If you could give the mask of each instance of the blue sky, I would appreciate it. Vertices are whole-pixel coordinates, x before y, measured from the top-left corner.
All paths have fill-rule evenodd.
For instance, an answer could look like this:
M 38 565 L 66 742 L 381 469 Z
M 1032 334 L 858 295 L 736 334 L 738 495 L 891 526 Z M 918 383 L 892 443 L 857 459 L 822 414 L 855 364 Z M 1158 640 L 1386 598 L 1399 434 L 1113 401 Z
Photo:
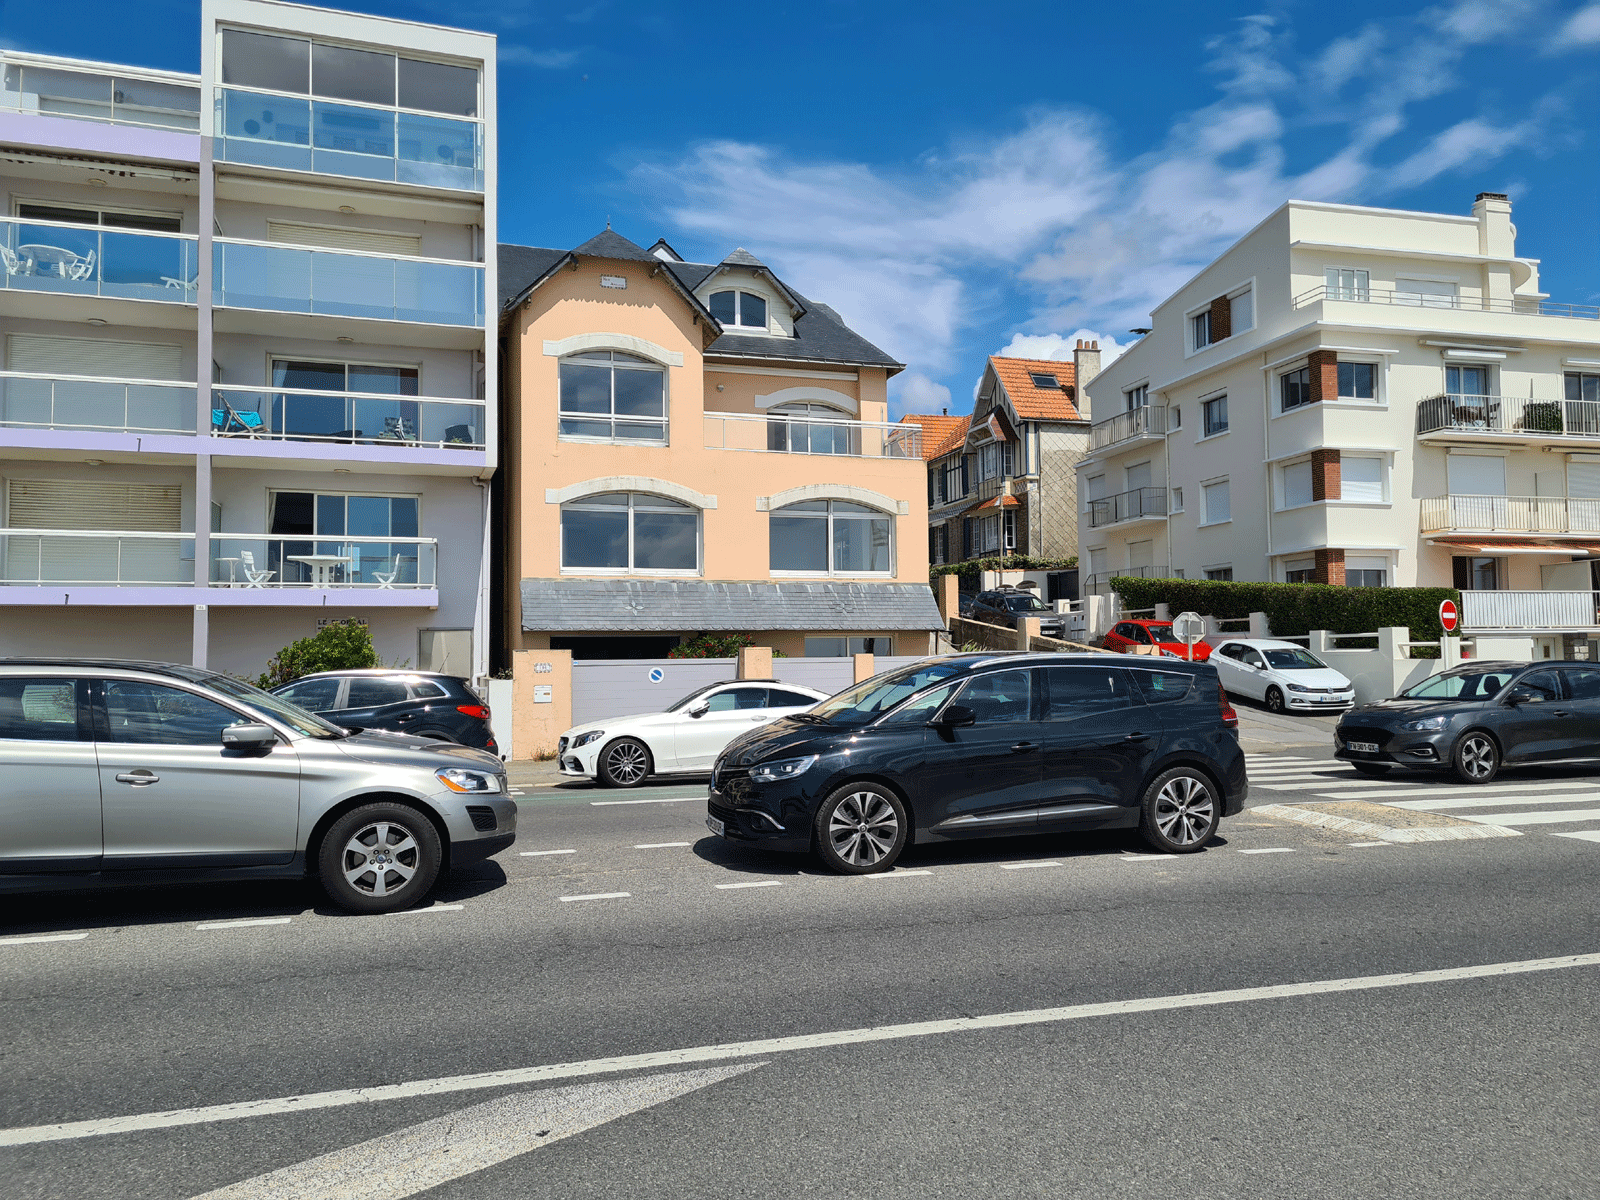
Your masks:
M 1066 356 L 1078 335 L 1121 344 L 1157 302 L 1289 196 L 1465 213 L 1479 190 L 1511 192 L 1520 253 L 1542 258 L 1544 287 L 1558 300 L 1600 304 L 1600 4 L 1573 0 L 1454 0 L 1413 8 L 1361 1 L 1228 7 L 1187 3 L 866 3 L 850 0 L 731 5 L 572 0 L 540 6 L 479 0 L 361 0 L 350 8 L 487 30 L 500 35 L 501 238 L 568 248 L 606 224 L 645 245 L 663 235 L 688 257 L 713 261 L 742 244 L 909 366 L 891 387 L 896 410 L 967 409 L 986 353 Z M 80 4 L 70 21 L 36 0 L 0 0 L 0 42 L 40 52 L 197 70 L 197 4 Z

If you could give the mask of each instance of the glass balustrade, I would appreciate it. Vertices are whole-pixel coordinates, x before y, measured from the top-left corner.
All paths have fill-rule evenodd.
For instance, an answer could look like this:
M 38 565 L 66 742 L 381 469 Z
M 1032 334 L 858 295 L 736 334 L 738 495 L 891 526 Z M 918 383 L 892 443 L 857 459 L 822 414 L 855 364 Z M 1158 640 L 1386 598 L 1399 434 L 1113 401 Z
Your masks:
M 0 529 L 0 583 L 13 586 L 44 585 L 151 586 L 189 584 L 194 580 L 194 535 L 190 533 L 164 533 Z
M 196 303 L 197 247 L 193 235 L 121 231 L 106 227 L 0 218 L 0 285 L 7 289 L 190 304 Z
M 478 264 L 391 257 L 218 239 L 215 245 L 214 302 L 217 306 L 475 327 L 484 326 L 484 271 Z
M 0 109 L 46 116 L 195 133 L 199 130 L 200 88 L 156 79 L 136 78 L 110 73 L 7 61 L 0 77 Z
M 229 387 L 213 389 L 212 433 L 217 436 L 279 440 L 317 441 L 384 446 L 423 446 L 460 449 L 480 449 L 484 446 L 485 406 L 481 401 L 451 400 L 404 396 L 322 392 L 304 389 L 245 389 Z
M 436 587 L 436 539 L 215 533 L 210 535 L 211 557 L 210 584 L 214 586 L 253 589 L 276 588 L 428 589 Z
M 195 433 L 195 385 L 9 371 L 0 372 L 0 426 L 16 428 L 182 434 Z

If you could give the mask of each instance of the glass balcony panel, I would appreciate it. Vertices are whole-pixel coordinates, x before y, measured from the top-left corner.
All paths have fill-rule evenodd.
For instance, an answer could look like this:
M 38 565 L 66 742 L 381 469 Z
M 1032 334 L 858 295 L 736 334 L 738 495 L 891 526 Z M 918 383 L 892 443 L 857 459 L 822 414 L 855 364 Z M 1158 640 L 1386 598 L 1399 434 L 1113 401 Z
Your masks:
M 198 132 L 200 93 L 199 88 L 146 80 L 117 78 L 114 83 L 115 118 L 118 123 L 133 124 L 191 132 Z
M 395 114 L 391 111 L 334 104 L 320 101 L 312 105 L 314 148 L 313 169 L 325 173 L 392 181 L 395 177 Z
M 313 251 L 311 267 L 311 311 L 327 314 L 388 319 L 395 316 L 393 300 L 397 270 L 397 260 L 382 258 Z
M 193 579 L 193 535 L 71 531 L 5 531 L 0 531 L 0 583 L 16 586 L 55 584 L 138 586 L 191 583 Z
M 100 235 L 101 253 L 101 295 L 126 298 L 164 300 L 179 297 L 193 303 L 198 268 L 195 244 L 189 241 L 173 242 L 140 234 L 105 231 Z
M 396 259 L 394 263 L 393 293 L 396 319 L 444 324 L 473 326 L 482 324 L 483 304 L 483 272 L 475 266 Z
M 438 447 L 481 448 L 486 410 L 482 402 L 439 400 L 407 396 L 375 396 L 329 392 L 220 388 L 214 390 L 212 432 L 219 436 L 355 443 L 370 445 L 420 445 Z
M 401 112 L 398 116 L 398 166 L 395 178 L 402 182 L 445 188 L 482 190 L 481 127 L 475 122 L 453 120 Z
M 312 312 L 312 251 L 293 248 L 217 242 L 215 246 L 215 273 L 214 302 L 220 306 L 250 308 L 306 313 Z
M 141 384 L 108 379 L 53 378 L 39 374 L 0 373 L 0 427 L 102 430 L 193 434 L 194 428 L 194 385 Z
M 298 170 L 311 170 L 311 102 L 307 100 L 261 95 L 227 89 L 218 89 L 221 136 L 216 154 L 222 160 Z
M 0 256 L 4 269 L 0 285 L 10 289 L 150 300 L 177 303 L 193 303 L 197 263 L 196 240 L 178 235 L 124 232 L 97 227 L 0 220 Z
M 22 68 L 22 92 L 33 99 L 32 108 L 42 114 L 109 122 L 113 116 L 114 81 L 109 75 L 31 67 Z
M 215 302 L 221 306 L 425 322 L 463 326 L 483 325 L 483 270 L 478 264 L 433 262 L 219 240 L 215 245 L 217 264 Z
M 244 588 L 312 588 L 316 587 L 382 590 L 436 587 L 436 539 L 400 538 L 215 533 L 211 535 L 212 559 L 209 577 L 211 585 Z

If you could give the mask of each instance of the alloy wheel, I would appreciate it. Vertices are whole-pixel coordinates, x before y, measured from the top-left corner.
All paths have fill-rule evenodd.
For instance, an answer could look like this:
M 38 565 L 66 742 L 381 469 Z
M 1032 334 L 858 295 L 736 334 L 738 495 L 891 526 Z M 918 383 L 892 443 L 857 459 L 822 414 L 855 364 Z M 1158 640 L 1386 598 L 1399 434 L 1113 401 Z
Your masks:
M 1215 823 L 1215 804 L 1209 788 L 1200 780 L 1190 775 L 1179 775 L 1165 782 L 1156 798 L 1153 818 L 1162 835 L 1176 846 L 1190 846 L 1210 836 Z
M 365 826 L 353 834 L 346 843 L 341 856 L 341 864 L 345 878 L 353 889 L 366 896 L 387 897 L 405 888 L 417 873 L 421 849 L 411 831 L 401 825 L 380 821 Z
M 612 748 L 607 754 L 607 766 L 609 775 L 619 785 L 626 786 L 636 783 L 643 779 L 648 770 L 648 756 L 643 746 L 633 742 L 623 742 Z
M 870 867 L 882 861 L 895 847 L 899 833 L 899 820 L 892 805 L 881 795 L 871 791 L 862 791 L 849 794 L 837 804 L 829 818 L 828 834 L 833 850 L 842 861 L 853 866 Z
M 1462 771 L 1474 780 L 1483 780 L 1492 775 L 1495 769 L 1496 752 L 1492 742 L 1483 734 L 1473 734 L 1464 739 L 1459 750 L 1459 762 Z

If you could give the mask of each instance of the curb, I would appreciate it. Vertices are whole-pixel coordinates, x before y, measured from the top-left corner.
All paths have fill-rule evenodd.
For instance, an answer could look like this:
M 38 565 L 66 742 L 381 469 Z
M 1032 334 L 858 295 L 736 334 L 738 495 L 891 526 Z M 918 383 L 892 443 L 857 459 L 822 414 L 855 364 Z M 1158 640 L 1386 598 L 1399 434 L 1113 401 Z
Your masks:
M 1522 836 L 1521 832 L 1506 827 L 1480 824 L 1399 829 L 1287 805 L 1271 804 L 1248 809 L 1253 813 L 1275 816 L 1303 824 L 1399 843 L 1412 843 L 1454 840 L 1474 840 L 1488 838 Z

